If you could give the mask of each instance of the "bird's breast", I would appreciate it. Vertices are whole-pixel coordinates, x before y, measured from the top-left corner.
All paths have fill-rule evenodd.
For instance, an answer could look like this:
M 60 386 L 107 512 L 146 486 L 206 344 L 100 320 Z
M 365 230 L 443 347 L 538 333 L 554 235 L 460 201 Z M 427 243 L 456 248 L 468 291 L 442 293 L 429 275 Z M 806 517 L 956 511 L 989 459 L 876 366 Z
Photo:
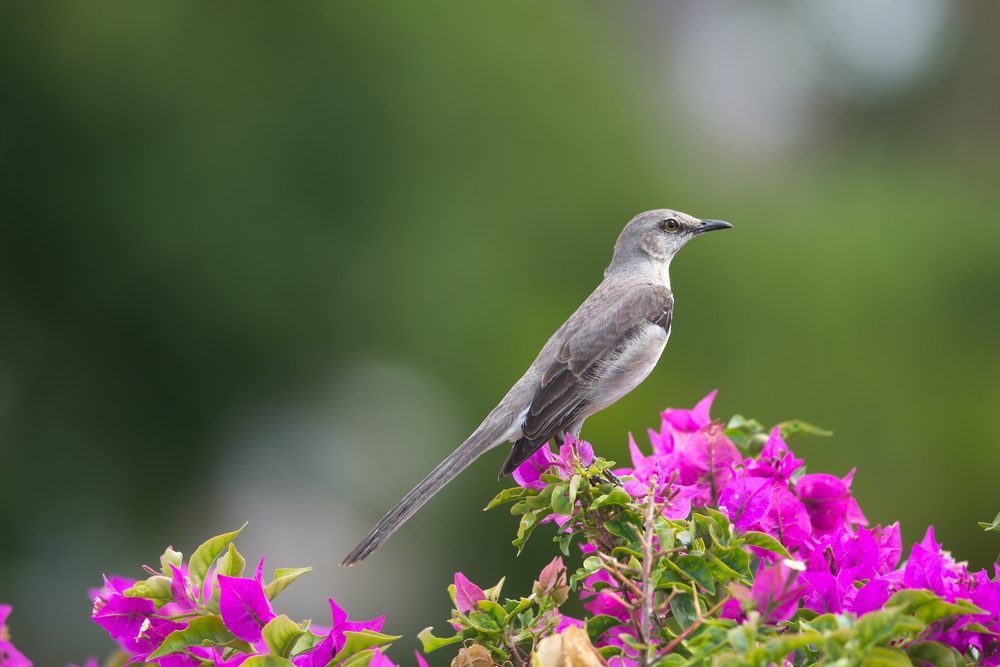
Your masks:
M 607 359 L 604 363 L 598 380 L 595 384 L 592 404 L 595 412 L 610 405 L 628 393 L 642 382 L 654 368 L 662 353 L 669 337 L 669 331 L 656 324 L 648 323 L 620 348 L 617 354 Z

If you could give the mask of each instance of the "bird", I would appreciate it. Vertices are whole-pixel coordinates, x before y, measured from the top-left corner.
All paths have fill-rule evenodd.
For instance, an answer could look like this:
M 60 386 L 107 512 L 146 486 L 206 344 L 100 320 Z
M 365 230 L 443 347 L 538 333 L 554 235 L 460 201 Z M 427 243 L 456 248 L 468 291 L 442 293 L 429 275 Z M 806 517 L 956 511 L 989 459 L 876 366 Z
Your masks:
M 548 441 L 561 446 L 567 436 L 578 438 L 586 418 L 616 402 L 640 384 L 653 370 L 665 347 L 671 331 L 674 301 L 668 270 L 676 253 L 698 234 L 733 227 L 723 220 L 700 219 L 679 211 L 659 209 L 639 213 L 627 223 L 617 239 L 611 260 L 599 285 L 545 344 L 531 365 L 474 432 L 393 507 L 343 560 L 341 566 L 357 564 L 380 547 L 435 494 L 484 453 L 504 443 L 514 443 L 499 473 L 498 480 L 511 473 Z

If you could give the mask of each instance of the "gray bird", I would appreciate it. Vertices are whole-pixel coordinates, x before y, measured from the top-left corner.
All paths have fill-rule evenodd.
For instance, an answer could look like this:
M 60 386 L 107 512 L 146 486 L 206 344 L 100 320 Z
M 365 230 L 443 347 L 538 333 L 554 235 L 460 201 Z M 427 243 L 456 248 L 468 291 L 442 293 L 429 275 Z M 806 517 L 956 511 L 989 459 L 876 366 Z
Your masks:
M 673 300 L 668 271 L 672 258 L 690 239 L 705 232 L 733 227 L 729 223 L 717 220 L 701 220 L 677 211 L 662 209 L 640 213 L 628 222 L 615 244 L 613 256 L 601 283 L 547 342 L 529 368 L 472 434 L 378 522 L 374 528 L 342 562 L 345 567 L 361 561 L 378 548 L 427 501 L 482 454 L 503 443 L 515 443 L 500 471 L 499 479 L 512 472 L 546 442 L 562 444 L 567 433 L 578 438 L 584 421 L 590 416 L 617 401 L 643 381 L 654 368 L 668 340 L 672 322 Z

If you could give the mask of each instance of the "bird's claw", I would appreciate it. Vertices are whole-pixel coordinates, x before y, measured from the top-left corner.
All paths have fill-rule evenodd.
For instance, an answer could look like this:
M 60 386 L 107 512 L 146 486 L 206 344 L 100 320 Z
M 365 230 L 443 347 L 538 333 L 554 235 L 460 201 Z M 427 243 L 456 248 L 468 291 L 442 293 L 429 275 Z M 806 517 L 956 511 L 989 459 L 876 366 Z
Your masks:
M 624 486 L 622 481 L 614 472 L 609 469 L 603 472 L 604 478 L 609 482 L 615 485 L 620 487 Z

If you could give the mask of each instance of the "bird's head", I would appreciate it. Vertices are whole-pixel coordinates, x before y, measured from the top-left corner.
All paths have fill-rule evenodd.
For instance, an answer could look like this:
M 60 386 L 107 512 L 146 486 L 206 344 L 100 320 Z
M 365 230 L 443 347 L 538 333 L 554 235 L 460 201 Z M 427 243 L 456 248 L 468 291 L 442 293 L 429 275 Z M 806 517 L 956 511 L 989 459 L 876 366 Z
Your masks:
M 616 242 L 613 259 L 608 271 L 621 267 L 628 267 L 644 262 L 652 261 L 658 264 L 668 264 L 675 254 L 691 239 L 703 233 L 715 230 L 731 228 L 732 224 L 719 220 L 700 219 L 682 212 L 665 209 L 655 209 L 638 214 L 628 222 Z

